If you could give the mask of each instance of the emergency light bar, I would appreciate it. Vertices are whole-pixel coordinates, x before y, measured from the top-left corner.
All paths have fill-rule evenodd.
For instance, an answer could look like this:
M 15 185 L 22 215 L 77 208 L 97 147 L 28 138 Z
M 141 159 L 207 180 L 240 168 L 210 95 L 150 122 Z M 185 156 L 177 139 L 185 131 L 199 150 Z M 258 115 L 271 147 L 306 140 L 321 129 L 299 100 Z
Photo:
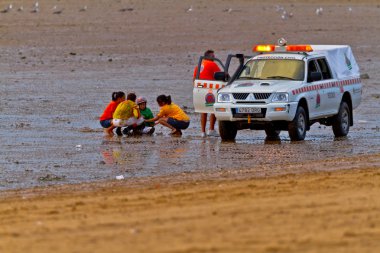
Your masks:
M 276 52 L 274 51 L 281 52 L 309 52 L 313 51 L 312 47 L 309 45 L 290 45 L 284 46 L 266 45 L 262 44 L 260 45 L 256 45 L 253 49 L 254 52 Z

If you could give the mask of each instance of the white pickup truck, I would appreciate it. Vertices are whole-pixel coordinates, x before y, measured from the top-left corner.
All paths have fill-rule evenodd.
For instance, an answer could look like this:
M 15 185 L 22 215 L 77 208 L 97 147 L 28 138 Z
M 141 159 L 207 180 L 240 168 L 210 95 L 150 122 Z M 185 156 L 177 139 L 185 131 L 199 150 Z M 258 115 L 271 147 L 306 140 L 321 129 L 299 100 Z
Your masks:
M 346 45 L 287 45 L 283 39 L 279 45 L 256 45 L 253 50 L 257 53 L 254 57 L 247 58 L 242 55 L 229 56 L 225 67 L 219 59 L 212 59 L 219 63 L 224 71 L 215 73 L 215 80 L 200 80 L 198 72 L 194 81 L 193 98 L 195 112 L 215 113 L 219 126 L 219 132 L 222 140 L 234 140 L 239 129 L 264 130 L 269 138 L 277 138 L 281 130 L 288 131 L 291 141 L 304 140 L 305 136 L 311 125 L 317 122 L 324 125 L 331 126 L 335 137 L 346 136 L 353 123 L 353 110 L 361 103 L 362 88 L 359 69 L 350 47 Z M 228 66 L 232 57 L 237 57 L 241 63 L 231 78 L 228 74 Z M 200 57 L 200 64 L 204 57 Z

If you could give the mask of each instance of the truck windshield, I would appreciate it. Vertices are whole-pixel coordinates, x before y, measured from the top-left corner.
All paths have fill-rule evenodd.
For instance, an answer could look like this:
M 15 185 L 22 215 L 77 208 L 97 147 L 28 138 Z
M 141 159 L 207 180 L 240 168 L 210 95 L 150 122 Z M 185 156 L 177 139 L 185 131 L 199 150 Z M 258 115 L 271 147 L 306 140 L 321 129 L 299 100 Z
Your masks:
M 278 79 L 287 80 L 295 80 L 300 81 L 304 80 L 304 63 L 302 60 L 286 59 L 258 59 L 247 62 L 242 71 L 237 79 L 245 79 L 268 80 Z

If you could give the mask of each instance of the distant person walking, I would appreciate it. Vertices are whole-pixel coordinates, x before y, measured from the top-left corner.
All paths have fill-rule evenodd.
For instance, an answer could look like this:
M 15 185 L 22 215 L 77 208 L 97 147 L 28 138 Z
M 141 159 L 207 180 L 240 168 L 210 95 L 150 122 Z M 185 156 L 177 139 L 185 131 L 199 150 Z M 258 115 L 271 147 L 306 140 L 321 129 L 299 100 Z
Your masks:
M 201 66 L 199 77 L 199 79 L 208 80 L 215 80 L 214 78 L 214 74 L 215 72 L 219 72 L 221 71 L 218 65 L 211 59 L 203 59 Z M 216 118 L 214 114 L 210 114 L 210 122 L 208 134 L 210 136 L 219 136 L 219 135 L 214 129 Z M 206 135 L 207 113 L 201 113 L 201 135 L 202 137 L 206 137 Z M 215 55 L 213 50 L 207 50 L 204 54 L 205 57 L 215 58 Z M 194 80 L 198 71 L 198 66 L 196 66 L 194 70 L 193 79 Z

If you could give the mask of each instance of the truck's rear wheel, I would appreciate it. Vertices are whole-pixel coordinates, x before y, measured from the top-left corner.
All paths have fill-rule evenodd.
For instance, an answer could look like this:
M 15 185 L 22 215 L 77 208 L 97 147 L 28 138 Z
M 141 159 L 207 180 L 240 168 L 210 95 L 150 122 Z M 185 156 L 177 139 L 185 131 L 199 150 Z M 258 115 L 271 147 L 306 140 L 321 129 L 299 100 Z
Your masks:
M 340 105 L 339 111 L 338 113 L 334 118 L 332 126 L 333 131 L 335 136 L 338 137 L 346 136 L 348 134 L 350 126 L 350 121 L 351 117 L 349 107 L 346 102 L 343 101 Z
M 297 141 L 304 140 L 305 136 L 306 136 L 307 126 L 307 118 L 306 113 L 303 107 L 302 106 L 298 106 L 295 117 L 292 121 L 288 123 L 288 132 L 291 140 L 293 141 Z
M 226 141 L 230 141 L 234 140 L 237 134 L 237 127 L 235 122 L 227 121 L 220 121 L 218 122 L 219 128 L 219 133 L 222 140 Z

